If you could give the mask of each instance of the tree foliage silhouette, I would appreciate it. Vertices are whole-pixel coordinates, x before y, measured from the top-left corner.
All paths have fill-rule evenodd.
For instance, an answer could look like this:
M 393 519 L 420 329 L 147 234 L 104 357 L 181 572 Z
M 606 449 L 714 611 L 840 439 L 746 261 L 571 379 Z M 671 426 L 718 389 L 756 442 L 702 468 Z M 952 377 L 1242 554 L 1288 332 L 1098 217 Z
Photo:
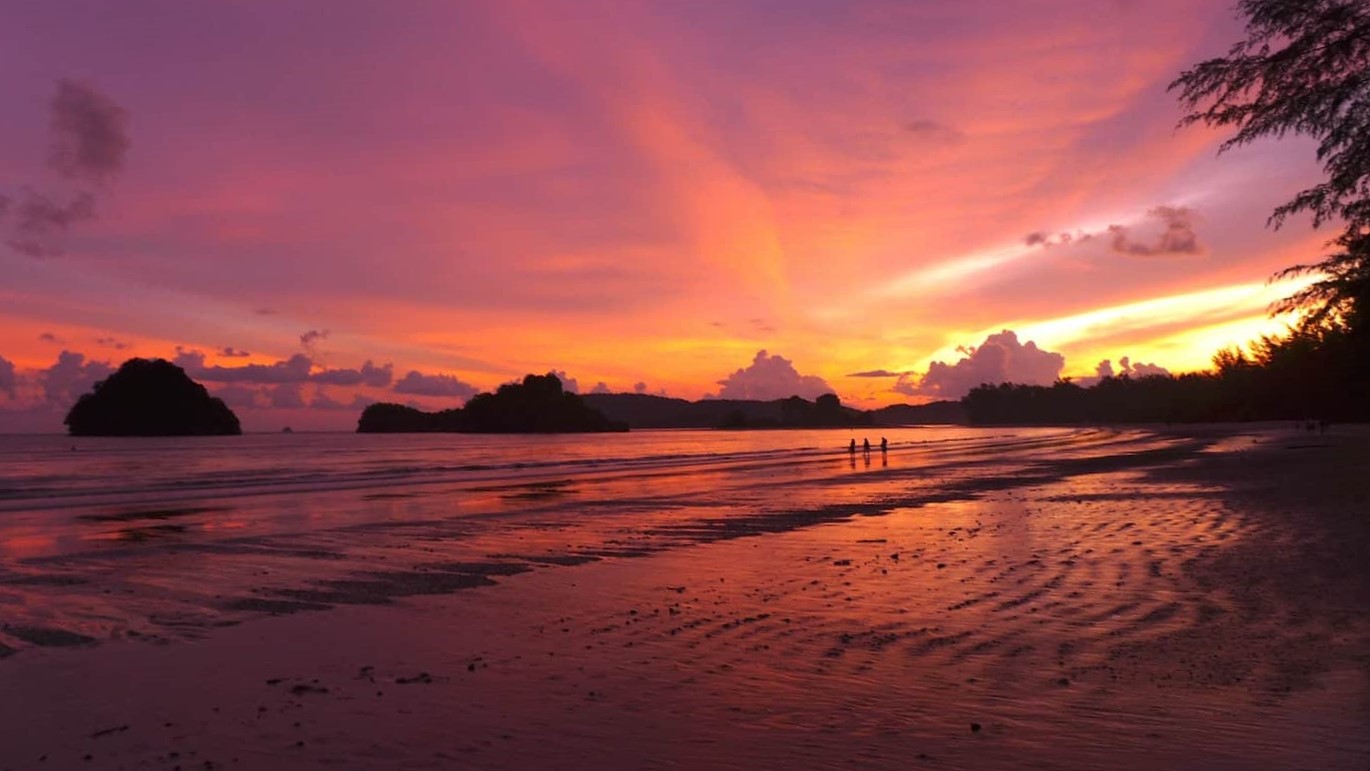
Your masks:
M 1337 248 L 1320 262 L 1296 265 L 1275 275 L 1277 279 L 1313 273 L 1319 280 L 1274 306 L 1274 312 L 1302 311 L 1302 327 L 1342 330 L 1365 321 L 1363 306 L 1370 301 L 1370 126 L 1370 3 L 1365 0 L 1241 0 L 1236 8 L 1246 19 L 1247 39 L 1233 45 L 1226 56 L 1203 61 L 1182 73 L 1169 87 L 1189 112 L 1180 125 L 1203 124 L 1237 129 L 1219 148 L 1224 151 L 1265 138 L 1305 135 L 1318 141 L 1317 156 L 1326 175 L 1325 181 L 1303 191 L 1275 209 L 1268 222 L 1278 229 L 1290 215 L 1308 212 L 1315 227 L 1338 219 L 1346 225 L 1343 234 L 1328 244 Z

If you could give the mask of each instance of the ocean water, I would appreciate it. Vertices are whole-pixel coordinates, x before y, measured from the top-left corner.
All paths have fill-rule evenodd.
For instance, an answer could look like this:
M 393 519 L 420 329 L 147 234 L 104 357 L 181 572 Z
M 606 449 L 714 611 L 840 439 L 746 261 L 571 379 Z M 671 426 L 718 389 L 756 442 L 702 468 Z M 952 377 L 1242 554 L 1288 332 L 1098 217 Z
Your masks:
M 913 428 L 746 431 L 644 430 L 623 434 L 515 435 L 311 433 L 179 438 L 100 438 L 41 435 L 0 435 L 0 512 L 88 507 L 113 508 L 270 494 L 301 494 L 439 484 L 484 483 L 611 474 L 686 475 L 705 470 L 743 470 L 800 464 L 822 474 L 851 471 L 848 442 L 857 441 L 857 468 L 869 469 L 860 444 L 868 438 L 878 466 L 880 438 L 885 437 L 903 465 L 941 461 L 934 451 L 960 452 L 999 446 L 1007 450 L 1078 433 L 1067 429 L 984 429 L 940 427 Z
M 402 596 L 435 564 L 467 565 L 512 553 L 518 565 L 573 564 L 620 555 L 636 556 L 763 532 L 780 532 L 898 506 L 973 496 L 978 486 L 1010 484 L 1073 455 L 1108 456 L 1156 444 L 1150 434 L 1082 429 L 986 429 L 930 427 L 861 432 L 842 430 L 707 431 L 665 430 L 593 435 L 520 435 L 299 433 L 200 438 L 77 438 L 53 436 L 0 436 L 0 604 L 7 607 L 7 621 L 75 632 L 96 639 L 125 634 L 167 635 L 166 618 L 177 619 L 172 636 L 191 636 L 260 611 L 293 610 L 289 603 L 322 587 L 384 572 L 406 576 L 399 586 L 380 588 L 373 601 Z M 869 455 L 859 448 L 865 438 L 873 444 Z

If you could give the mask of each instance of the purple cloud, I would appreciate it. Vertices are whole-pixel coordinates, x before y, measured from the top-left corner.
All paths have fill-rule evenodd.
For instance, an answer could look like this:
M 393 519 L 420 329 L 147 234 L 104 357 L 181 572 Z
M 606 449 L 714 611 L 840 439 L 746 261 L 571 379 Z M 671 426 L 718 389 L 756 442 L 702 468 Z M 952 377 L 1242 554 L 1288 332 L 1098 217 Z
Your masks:
M 744 399 L 767 400 L 786 398 L 796 395 L 808 399 L 814 399 L 822 394 L 833 393 L 833 389 L 823 380 L 816 376 L 800 374 L 789 360 L 777 355 L 770 355 L 762 349 L 755 356 L 750 366 L 738 370 L 718 382 L 721 388 L 716 398 L 725 399 Z
M 1009 382 L 1021 384 L 1048 385 L 1056 381 L 1066 361 L 1061 354 L 1040 349 L 1034 342 L 1020 343 L 1014 331 L 1004 330 L 990 336 L 978 347 L 961 349 L 964 357 L 951 366 L 941 361 L 933 361 L 925 374 L 909 373 L 900 376 L 892 390 L 908 395 L 932 396 L 945 399 L 958 399 L 979 385 Z
M 421 396 L 449 397 L 466 399 L 476 394 L 479 389 L 453 376 L 442 374 L 425 374 L 411 370 L 403 378 L 396 382 L 392 390 L 396 393 Z

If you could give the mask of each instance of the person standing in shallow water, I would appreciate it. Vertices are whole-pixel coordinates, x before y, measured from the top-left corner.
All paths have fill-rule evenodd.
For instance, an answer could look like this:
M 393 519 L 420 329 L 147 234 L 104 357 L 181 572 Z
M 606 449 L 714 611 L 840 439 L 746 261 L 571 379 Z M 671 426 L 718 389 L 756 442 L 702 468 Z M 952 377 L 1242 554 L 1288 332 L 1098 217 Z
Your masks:
M 849 449 L 849 453 L 855 456 L 856 448 L 856 443 L 854 438 L 850 440 Z
M 868 439 L 863 438 L 863 453 L 868 456 L 870 454 L 871 448 L 870 443 Z
M 886 438 L 882 436 L 880 442 L 880 450 L 882 454 L 886 454 L 888 446 L 888 442 Z

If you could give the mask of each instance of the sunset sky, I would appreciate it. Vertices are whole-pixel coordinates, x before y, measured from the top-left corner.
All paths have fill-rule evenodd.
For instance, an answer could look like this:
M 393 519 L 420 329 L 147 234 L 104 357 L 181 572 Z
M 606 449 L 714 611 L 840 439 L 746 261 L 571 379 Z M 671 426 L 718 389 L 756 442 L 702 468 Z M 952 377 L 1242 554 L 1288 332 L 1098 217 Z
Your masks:
M 1217 157 L 1220 132 L 1175 128 L 1182 112 L 1165 86 L 1189 64 L 1222 53 L 1243 34 L 1228 0 L 1114 0 L 523 2 L 90 2 L 11 0 L 0 13 L 0 431 L 58 430 L 70 401 L 130 355 L 175 359 L 236 409 L 247 429 L 350 428 L 369 399 L 445 406 L 529 372 L 564 371 L 581 389 L 768 398 L 831 389 L 858 407 L 959 396 L 987 372 L 1038 382 L 1095 375 L 1100 362 L 1176 372 L 1206 368 L 1215 349 L 1282 328 L 1265 310 L 1290 287 L 1265 285 L 1273 270 L 1315 258 L 1331 234 L 1294 219 L 1277 233 L 1264 226 L 1270 210 L 1319 177 L 1311 142 L 1265 142 Z

